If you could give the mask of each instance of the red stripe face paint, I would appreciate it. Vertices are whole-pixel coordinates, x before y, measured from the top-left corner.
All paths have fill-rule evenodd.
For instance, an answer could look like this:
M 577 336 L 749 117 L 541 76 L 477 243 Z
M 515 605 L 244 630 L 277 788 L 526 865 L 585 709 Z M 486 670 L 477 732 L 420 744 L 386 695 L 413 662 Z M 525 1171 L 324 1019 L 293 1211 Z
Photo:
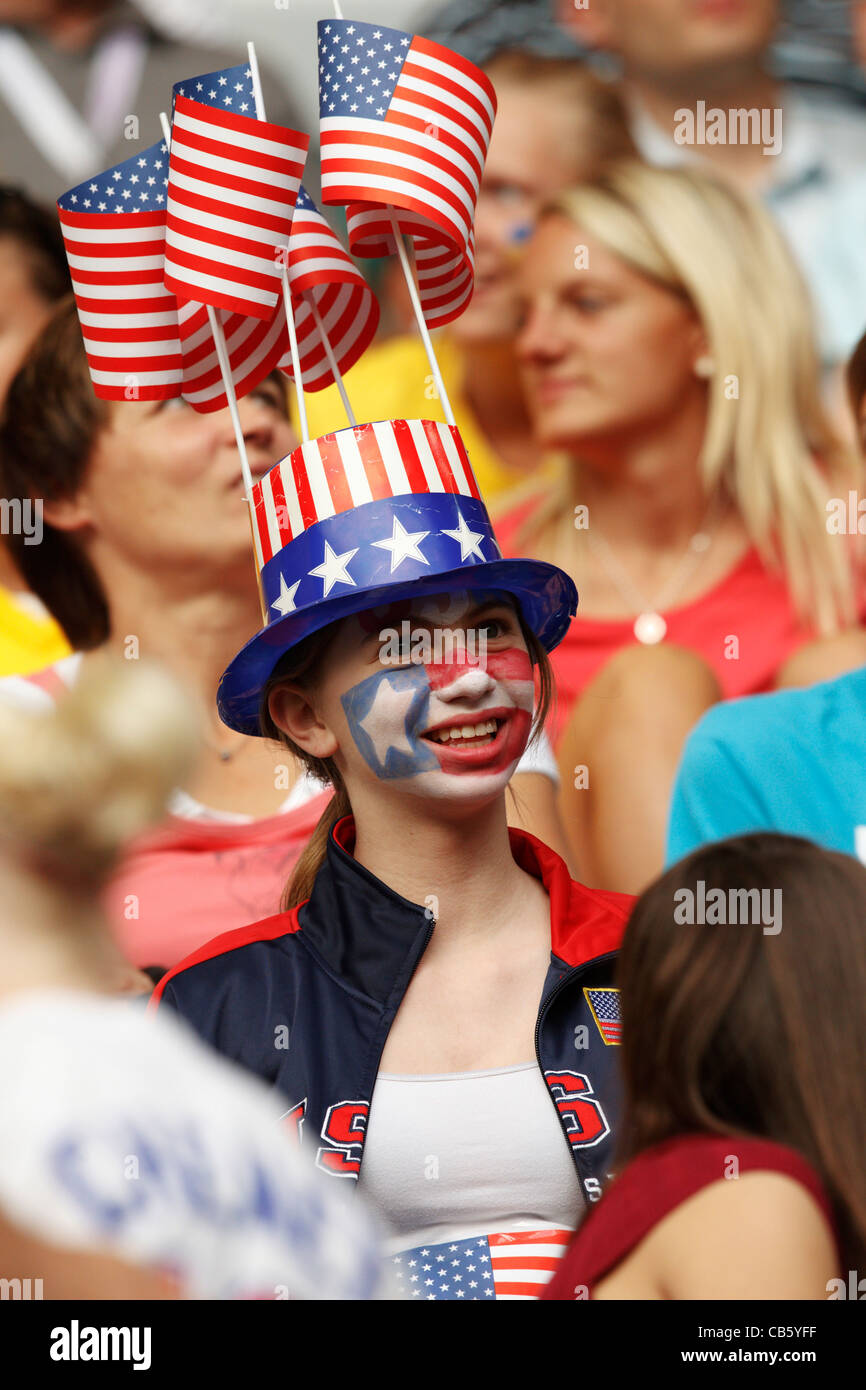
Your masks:
M 498 651 L 486 652 L 484 660 L 471 654 L 472 644 L 466 642 L 462 651 L 455 651 L 453 660 L 425 663 L 432 690 L 439 690 L 451 684 L 464 673 L 481 668 L 485 669 L 494 680 L 505 681 L 512 680 L 533 682 L 532 663 L 525 649 L 513 648 Z

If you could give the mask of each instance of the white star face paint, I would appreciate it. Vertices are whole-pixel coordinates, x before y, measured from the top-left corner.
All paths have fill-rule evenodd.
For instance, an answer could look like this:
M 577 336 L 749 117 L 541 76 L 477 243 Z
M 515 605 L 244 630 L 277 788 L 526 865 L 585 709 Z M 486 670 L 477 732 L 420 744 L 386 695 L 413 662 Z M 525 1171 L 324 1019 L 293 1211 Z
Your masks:
M 448 659 L 382 666 L 374 653 L 363 664 L 372 673 L 359 680 L 351 679 L 360 670 L 357 659 L 341 663 L 348 680 L 338 695 L 352 749 L 380 781 L 396 784 L 400 790 L 417 796 L 468 800 L 488 798 L 505 787 L 525 747 L 529 735 L 534 699 L 533 670 L 513 605 L 499 596 L 461 591 L 387 610 L 389 620 L 401 620 L 409 609 L 413 631 L 423 627 L 434 636 L 445 627 L 463 635 L 463 640 L 441 645 L 452 648 Z M 354 633 L 358 646 L 375 641 L 384 616 L 381 612 L 361 614 Z M 467 638 L 483 626 L 486 640 L 482 665 Z M 341 749 L 350 762 L 350 750 L 341 737 Z

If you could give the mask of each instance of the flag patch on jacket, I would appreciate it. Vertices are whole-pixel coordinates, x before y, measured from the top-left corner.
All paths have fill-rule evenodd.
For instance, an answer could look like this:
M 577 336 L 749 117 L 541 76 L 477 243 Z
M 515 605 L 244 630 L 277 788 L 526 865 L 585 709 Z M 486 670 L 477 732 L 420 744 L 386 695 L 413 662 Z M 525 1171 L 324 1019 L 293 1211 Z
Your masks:
M 584 988 L 584 994 L 595 1022 L 606 1045 L 621 1045 L 621 1019 L 619 997 L 619 990 L 614 988 Z

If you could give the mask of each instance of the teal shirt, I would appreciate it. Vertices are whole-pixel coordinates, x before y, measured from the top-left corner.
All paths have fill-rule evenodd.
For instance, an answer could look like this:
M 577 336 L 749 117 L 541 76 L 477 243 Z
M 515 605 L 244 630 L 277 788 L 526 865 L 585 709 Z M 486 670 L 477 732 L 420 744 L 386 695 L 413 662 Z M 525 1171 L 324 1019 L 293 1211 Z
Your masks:
M 824 847 L 855 855 L 866 863 L 866 667 L 817 685 L 728 701 L 712 708 L 695 727 L 686 744 L 674 788 L 668 831 L 667 862 L 673 863 L 703 844 L 750 831 L 772 831 L 802 836 Z

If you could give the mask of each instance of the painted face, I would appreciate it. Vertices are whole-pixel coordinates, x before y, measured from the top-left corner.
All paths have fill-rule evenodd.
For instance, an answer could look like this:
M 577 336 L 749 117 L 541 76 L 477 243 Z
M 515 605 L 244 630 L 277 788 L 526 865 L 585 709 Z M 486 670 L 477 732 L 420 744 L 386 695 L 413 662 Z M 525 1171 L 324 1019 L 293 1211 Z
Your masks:
M 347 675 L 338 697 L 346 731 L 339 741 L 349 779 L 360 755 L 367 777 L 401 785 L 400 789 L 418 796 L 461 799 L 486 798 L 503 790 L 527 744 L 535 695 L 532 665 L 512 600 L 499 594 L 460 591 L 364 614 L 344 624 L 339 644 L 354 642 L 356 659 L 340 665 Z

